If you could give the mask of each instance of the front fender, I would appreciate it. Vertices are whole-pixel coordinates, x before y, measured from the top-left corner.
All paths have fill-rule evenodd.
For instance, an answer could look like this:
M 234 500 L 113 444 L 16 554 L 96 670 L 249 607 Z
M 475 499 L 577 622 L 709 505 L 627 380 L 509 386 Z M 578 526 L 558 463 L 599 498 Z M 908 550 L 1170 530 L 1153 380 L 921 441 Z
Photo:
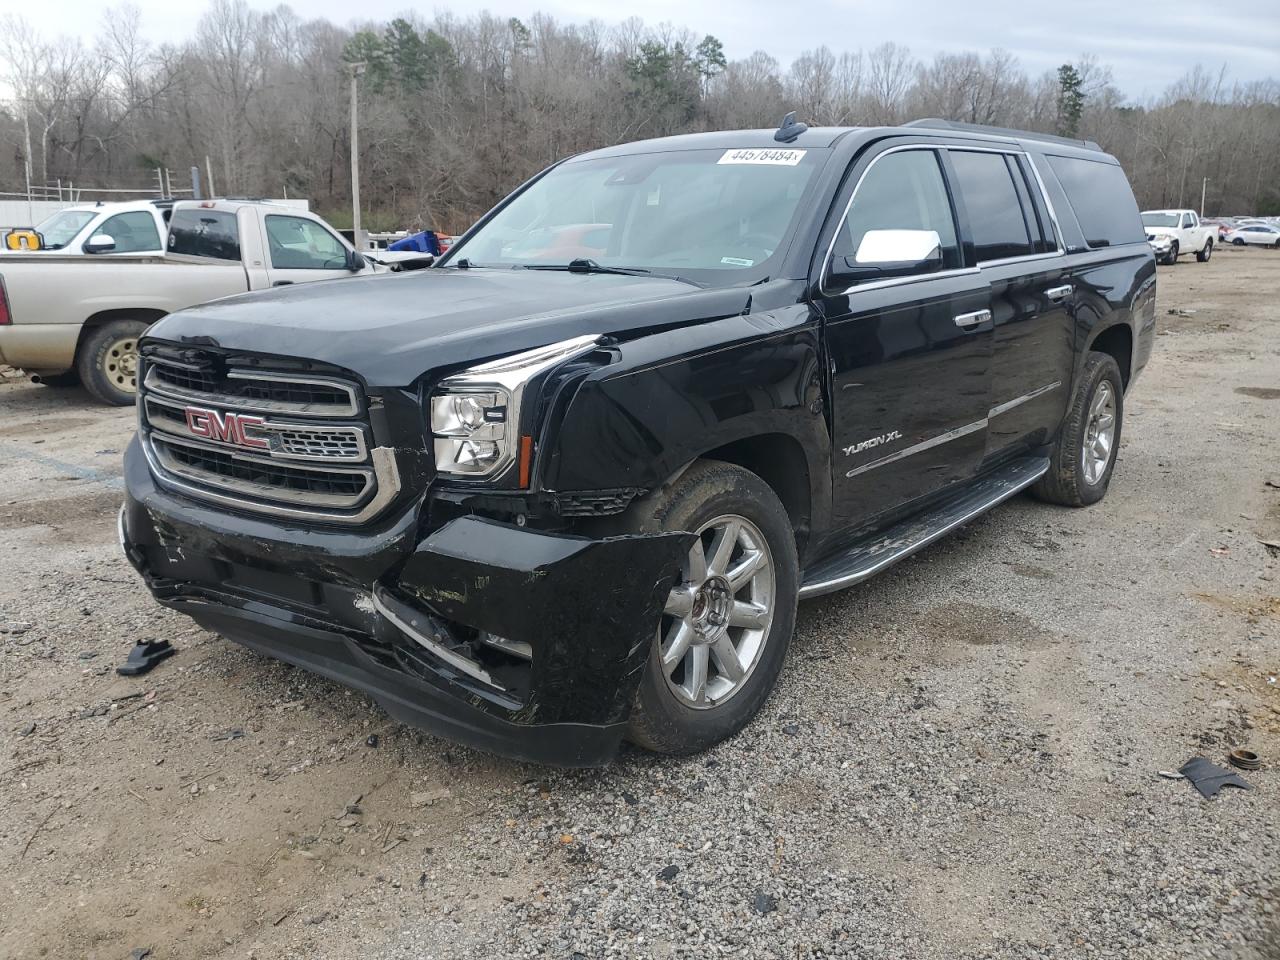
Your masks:
M 656 488 L 689 462 L 720 447 L 755 437 L 780 434 L 794 438 L 805 453 L 815 509 L 829 490 L 830 437 L 822 399 L 820 332 L 805 303 L 645 336 L 616 348 L 616 361 L 594 371 L 581 382 L 555 428 L 542 443 L 541 487 L 554 492 L 581 492 L 625 488 L 648 491 Z

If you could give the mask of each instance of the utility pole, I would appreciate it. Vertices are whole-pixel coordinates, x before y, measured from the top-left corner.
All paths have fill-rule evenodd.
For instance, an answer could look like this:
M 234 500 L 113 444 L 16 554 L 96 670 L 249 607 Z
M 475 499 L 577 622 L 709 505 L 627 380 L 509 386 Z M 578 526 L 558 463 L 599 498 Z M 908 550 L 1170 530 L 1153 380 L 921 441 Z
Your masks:
M 361 216 L 359 186 L 358 131 L 358 80 L 364 73 L 367 65 L 364 61 L 347 64 L 351 76 L 350 103 L 351 125 L 351 182 L 353 213 L 353 244 L 358 252 L 363 249 L 361 226 Z
M 1207 187 L 1207 183 L 1209 178 L 1205 177 L 1202 181 L 1202 193 L 1200 209 L 1200 216 L 1202 220 L 1205 215 L 1205 203 Z

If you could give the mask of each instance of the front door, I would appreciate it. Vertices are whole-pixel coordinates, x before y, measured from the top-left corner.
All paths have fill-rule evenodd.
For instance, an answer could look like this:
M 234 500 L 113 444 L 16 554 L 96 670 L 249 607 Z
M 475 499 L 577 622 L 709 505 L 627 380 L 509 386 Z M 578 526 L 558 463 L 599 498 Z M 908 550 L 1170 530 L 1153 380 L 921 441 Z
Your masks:
M 267 255 L 268 276 L 272 286 L 277 286 L 325 279 L 353 276 L 348 264 L 348 250 L 338 237 L 320 224 L 307 218 L 280 214 L 270 214 L 263 218 Z
M 953 207 L 936 150 L 915 146 L 891 148 L 860 162 L 861 172 L 854 170 L 855 193 L 833 242 L 829 263 L 859 263 L 858 253 L 871 231 L 934 231 L 942 256 L 914 271 L 897 263 L 892 277 L 861 279 L 837 291 L 824 279 L 820 298 L 831 376 L 835 513 L 842 526 L 858 528 L 977 474 L 986 448 L 993 338 L 991 291 L 978 269 L 964 266 Z

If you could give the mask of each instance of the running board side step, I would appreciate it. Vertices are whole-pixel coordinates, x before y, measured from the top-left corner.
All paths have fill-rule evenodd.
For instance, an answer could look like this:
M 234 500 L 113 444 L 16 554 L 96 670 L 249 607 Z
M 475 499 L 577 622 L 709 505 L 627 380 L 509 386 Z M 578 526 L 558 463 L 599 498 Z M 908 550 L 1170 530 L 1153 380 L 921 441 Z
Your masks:
M 805 571 L 799 595 L 802 600 L 843 589 L 863 581 L 920 550 L 1031 485 L 1048 471 L 1048 458 L 1023 458 L 1006 465 L 985 476 L 950 500 L 945 501 L 928 513 L 910 518 L 861 542 L 845 551 L 823 559 Z

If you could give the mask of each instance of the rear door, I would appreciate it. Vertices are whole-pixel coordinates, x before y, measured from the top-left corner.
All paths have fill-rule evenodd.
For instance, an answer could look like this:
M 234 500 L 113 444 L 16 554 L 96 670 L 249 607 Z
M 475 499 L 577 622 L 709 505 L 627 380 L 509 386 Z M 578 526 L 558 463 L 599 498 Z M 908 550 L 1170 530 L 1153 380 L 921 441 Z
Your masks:
M 833 486 L 836 518 L 846 527 L 867 524 L 975 475 L 984 456 L 993 337 L 990 288 L 977 269 L 965 265 L 953 206 L 938 150 L 924 145 L 896 145 L 859 160 L 851 172 L 852 197 L 836 201 L 849 204 L 831 239 L 818 296 L 830 366 L 833 428 Z M 862 281 L 846 286 L 829 282 L 832 262 L 855 261 L 870 231 L 937 231 L 942 254 L 941 262 L 911 275 Z
M 946 151 L 967 236 L 973 242 L 973 258 L 991 288 L 994 335 L 990 404 L 985 459 L 987 466 L 1046 442 L 1065 414 L 1073 365 L 1075 336 L 1071 308 L 1075 289 L 1036 176 L 1027 158 L 1017 149 L 954 147 Z
M 353 274 L 348 265 L 349 250 L 337 235 L 315 220 L 295 215 L 270 213 L 262 217 L 262 228 L 267 274 L 271 286 L 278 286 L 341 277 L 348 277 Z

